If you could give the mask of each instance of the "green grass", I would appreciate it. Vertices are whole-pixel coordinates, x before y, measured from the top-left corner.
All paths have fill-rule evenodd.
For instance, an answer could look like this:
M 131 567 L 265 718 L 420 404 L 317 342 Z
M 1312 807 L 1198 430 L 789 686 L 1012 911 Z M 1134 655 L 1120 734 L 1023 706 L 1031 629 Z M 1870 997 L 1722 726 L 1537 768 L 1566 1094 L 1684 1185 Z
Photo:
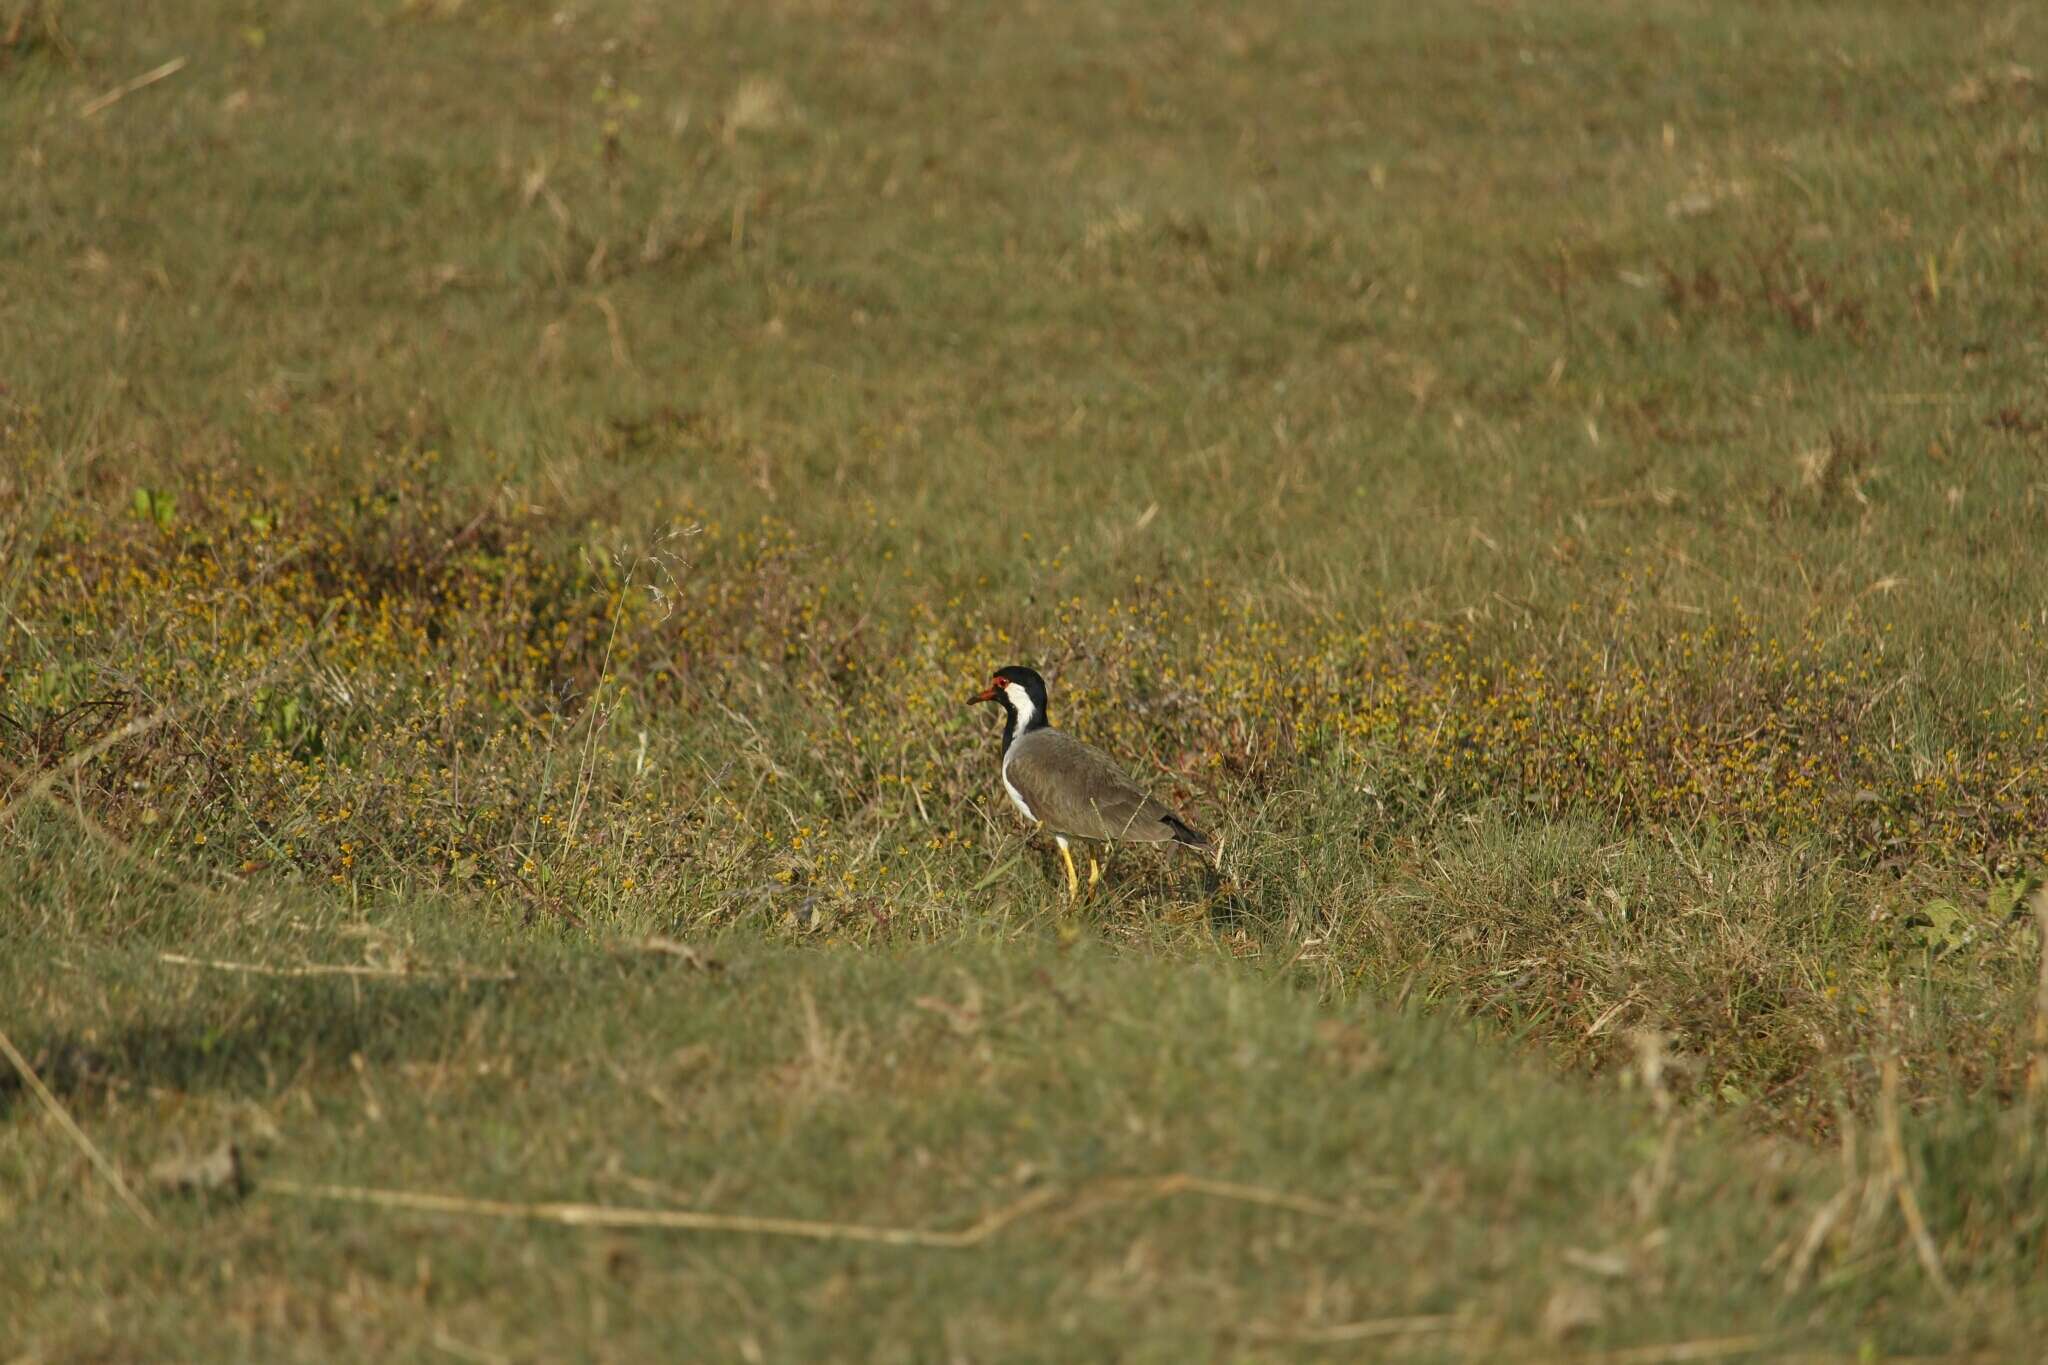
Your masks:
M 1586 1094 L 1436 1021 L 1377 1007 L 1322 1008 L 1261 972 L 1210 960 L 1153 961 L 1084 940 L 1063 951 L 987 936 L 911 951 L 795 950 L 736 939 L 707 947 L 714 969 L 631 947 L 554 942 L 441 905 L 364 920 L 289 903 L 184 942 L 189 955 L 227 960 L 372 960 L 515 974 L 514 981 L 272 979 L 166 963 L 136 943 L 98 950 L 88 971 L 49 957 L 9 957 L 4 984 L 51 1083 L 130 1169 L 237 1139 L 248 1160 L 248 1195 L 151 1196 L 162 1229 L 142 1230 L 20 1088 L 5 1090 L 9 1323 L 29 1358 L 307 1358 L 467 1349 L 505 1358 L 698 1353 L 776 1358 L 1085 1357 L 1232 1358 L 1309 1354 L 1318 1334 L 1385 1319 L 1440 1318 L 1382 1345 L 1419 1358 L 1494 1359 L 1580 1347 L 1751 1337 L 1763 1355 L 1868 1342 L 1882 1350 L 2013 1346 L 2027 1305 L 2025 1241 L 1974 1248 L 1961 1337 L 1927 1291 L 1886 1191 L 1835 1162 L 1658 1120 L 1647 1102 Z M 609 1231 L 503 1223 L 474 1213 L 391 1212 L 292 1196 L 291 1180 L 514 1201 L 569 1201 L 951 1230 L 1041 1191 L 1047 1202 L 972 1248 L 889 1247 L 730 1233 Z M 2014 1134 L 1995 1122 L 1945 1156 L 1998 1191 L 1942 1185 L 1935 1216 L 1961 1229 L 1984 1196 L 2020 1194 L 2041 1172 L 2003 1148 Z M 1837 1190 L 1871 1201 L 1789 1289 L 1800 1239 Z M 1246 1196 L 1144 1196 L 1146 1183 L 1174 1173 L 1254 1187 Z
M 125 1213 L 26 1092 L 8 1092 L 0 1150 L 24 1267 L 96 1248 L 28 1295 L 33 1353 L 352 1353 L 356 1296 L 377 1343 L 430 1353 L 434 1334 L 520 1358 L 614 1331 L 626 1355 L 705 1330 L 735 1354 L 1029 1354 L 1048 1320 L 1085 1356 L 1135 1321 L 1162 1354 L 1290 1354 L 1245 1324 L 1457 1312 L 1462 1326 L 1403 1346 L 1470 1356 L 1766 1331 L 1777 1349 L 1998 1350 L 2041 1320 L 2026 1089 L 2041 945 L 2023 893 L 2048 859 L 2048 710 L 2044 710 L 2043 106 L 2048 37 L 2023 9 L 1907 4 L 1167 5 L 248 3 L 0 3 L 0 787 L 6 1028 L 132 1176 L 167 1148 L 278 1129 L 246 1202 L 180 1211 L 168 1247 L 115 1239 Z M 1015 1194 L 1024 1161 L 1079 1199 L 1094 1179 L 1186 1169 L 1366 1208 L 1360 1173 L 1394 1180 L 1397 1238 L 1189 1198 L 1027 1223 L 975 1252 L 890 1251 L 444 1223 L 468 1242 L 417 1291 L 418 1217 L 288 1204 L 262 1178 L 415 1185 L 502 1199 L 594 1198 L 951 1227 Z M 1120 852 L 1104 895 L 1072 915 L 996 789 L 990 719 L 956 703 L 1010 661 L 1048 672 L 1056 720 L 1113 749 L 1222 840 L 1219 874 Z M 518 961 L 508 989 L 194 975 L 161 951 L 271 963 L 379 961 L 407 941 L 423 956 Z M 1235 1065 L 1242 1040 L 1302 1035 L 1350 1019 L 1389 1059 L 1353 1090 Z M 1690 1166 L 1653 1218 L 1626 1202 L 1659 1132 L 1618 1090 L 1658 1036 Z M 966 1040 L 907 1035 L 959 969 L 1016 1017 Z M 1952 1305 L 1918 1264 L 1878 1130 L 1897 1113 Z M 832 1096 L 792 1072 L 809 995 L 858 1053 Z M 709 943 L 755 975 L 713 982 L 611 953 L 651 933 Z M 1579 1280 L 1605 1285 L 1605 1325 L 1551 1341 L 1542 1305 Z M 1607 1278 L 1558 1261 L 1662 1231 L 1668 1263 Z M 519 1084 L 433 1089 L 430 1058 L 516 1056 Z M 716 1090 L 676 1148 L 638 1078 Z M 1040 1016 L 1039 967 L 1117 1015 Z M 1808 1273 L 1790 1296 L 1772 1249 L 1819 1226 Z M 717 1071 L 660 1070 L 715 1033 Z M 674 1198 L 594 1175 L 609 1155 Z M 888 1039 L 931 1092 L 898 1096 Z

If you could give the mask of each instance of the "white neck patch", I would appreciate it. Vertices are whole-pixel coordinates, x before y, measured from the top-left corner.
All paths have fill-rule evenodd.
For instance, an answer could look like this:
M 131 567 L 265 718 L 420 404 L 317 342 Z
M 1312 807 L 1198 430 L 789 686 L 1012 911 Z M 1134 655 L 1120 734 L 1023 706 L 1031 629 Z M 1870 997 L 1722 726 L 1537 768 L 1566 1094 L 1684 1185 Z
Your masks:
M 1011 682 L 1004 685 L 1004 689 L 1009 702 L 1016 712 L 1016 733 L 1021 734 L 1028 729 L 1037 715 L 1037 710 L 1026 690 L 1019 684 Z

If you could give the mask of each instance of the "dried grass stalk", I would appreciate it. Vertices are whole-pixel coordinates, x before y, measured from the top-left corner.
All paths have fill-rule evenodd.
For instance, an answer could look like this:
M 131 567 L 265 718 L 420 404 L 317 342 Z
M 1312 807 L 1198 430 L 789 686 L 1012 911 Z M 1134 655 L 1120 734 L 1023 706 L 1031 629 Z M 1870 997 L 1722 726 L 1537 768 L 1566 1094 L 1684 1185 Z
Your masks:
M 533 1203 L 475 1199 L 454 1195 L 273 1179 L 263 1182 L 263 1191 L 292 1197 L 364 1204 L 376 1207 L 601 1228 L 640 1228 L 745 1234 L 961 1250 L 981 1245 L 1019 1220 L 1059 1200 L 1063 1191 L 1050 1185 L 989 1212 L 965 1229 L 952 1231 L 685 1210 L 555 1202 Z M 1111 1180 L 1079 1192 L 1065 1219 L 1084 1217 L 1111 1206 L 1183 1193 L 1328 1217 L 1357 1218 L 1352 1212 L 1322 1202 L 1282 1192 L 1178 1173 L 1161 1177 Z
M 158 1222 L 132 1191 L 116 1168 L 81 1129 L 4 1032 L 0 1029 L 0 1051 L 15 1068 L 29 1088 L 57 1121 L 74 1143 L 114 1189 L 121 1201 L 142 1223 L 153 1231 L 161 1230 Z

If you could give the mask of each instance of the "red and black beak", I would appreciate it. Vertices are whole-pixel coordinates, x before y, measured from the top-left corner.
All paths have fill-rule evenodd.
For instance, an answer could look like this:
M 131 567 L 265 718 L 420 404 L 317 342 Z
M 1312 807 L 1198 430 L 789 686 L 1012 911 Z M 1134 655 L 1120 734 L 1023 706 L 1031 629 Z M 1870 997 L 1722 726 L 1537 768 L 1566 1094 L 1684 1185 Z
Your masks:
M 967 699 L 965 704 L 970 705 L 980 704 L 998 700 L 1001 695 L 1001 682 L 992 682 L 990 686 L 981 692 Z

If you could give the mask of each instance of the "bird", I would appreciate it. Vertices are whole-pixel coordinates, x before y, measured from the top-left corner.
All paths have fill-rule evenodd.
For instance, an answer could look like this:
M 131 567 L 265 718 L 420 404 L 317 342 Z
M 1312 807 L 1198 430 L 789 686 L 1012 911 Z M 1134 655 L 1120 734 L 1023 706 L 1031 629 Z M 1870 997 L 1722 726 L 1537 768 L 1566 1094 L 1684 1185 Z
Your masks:
M 997 701 L 1006 713 L 1001 756 L 1001 779 L 1008 797 L 1027 821 L 1051 830 L 1065 865 L 1069 898 L 1079 897 L 1079 882 L 1069 843 L 1073 838 L 1094 841 L 1120 840 L 1203 848 L 1210 840 L 1131 780 L 1107 754 L 1051 726 L 1047 713 L 1045 680 L 1031 667 L 1013 664 L 994 671 L 989 687 L 967 700 L 968 706 Z M 1090 857 L 1090 889 L 1100 880 L 1100 869 Z

